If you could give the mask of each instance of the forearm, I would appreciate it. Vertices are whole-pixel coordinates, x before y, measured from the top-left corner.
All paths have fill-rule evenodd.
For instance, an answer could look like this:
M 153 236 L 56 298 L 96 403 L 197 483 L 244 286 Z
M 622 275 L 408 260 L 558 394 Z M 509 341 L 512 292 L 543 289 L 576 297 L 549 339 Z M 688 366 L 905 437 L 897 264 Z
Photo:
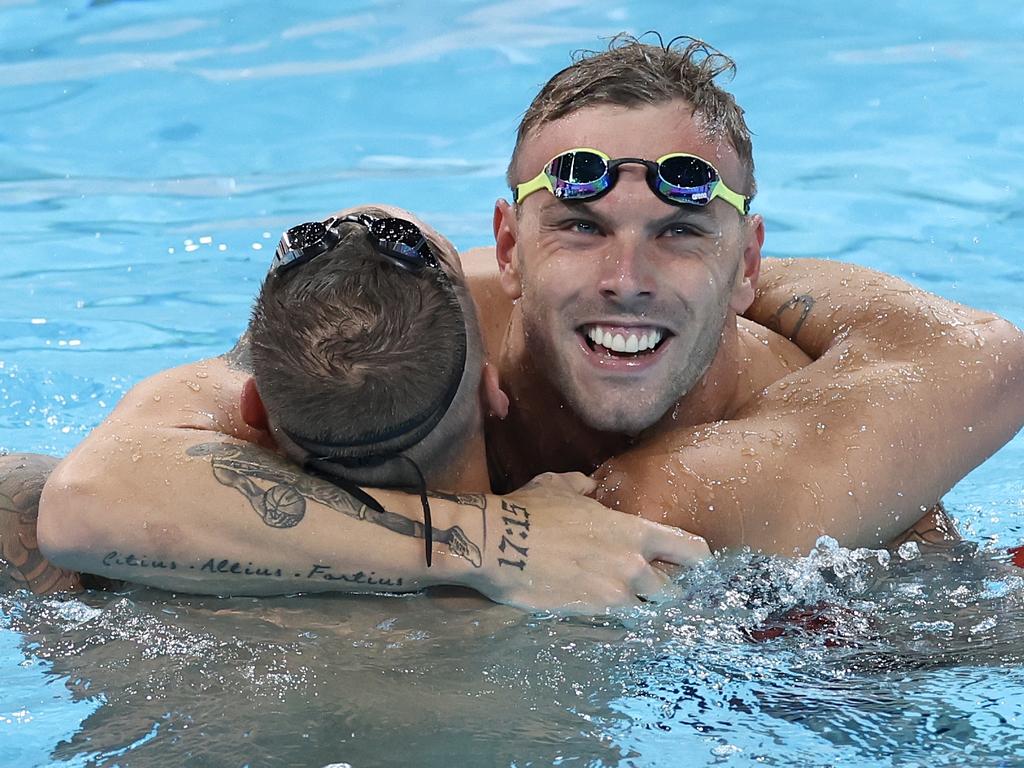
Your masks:
M 40 545 L 52 561 L 67 567 L 171 590 L 215 594 L 278 594 L 319 591 L 412 591 L 435 583 L 468 584 L 481 558 L 473 553 L 482 543 L 483 509 L 444 500 L 432 501 L 435 532 L 434 566 L 426 570 L 421 519 L 408 518 L 408 526 L 375 524 L 372 511 L 330 484 L 304 475 L 299 469 L 259 447 L 220 440 L 208 433 L 168 429 L 163 435 L 151 429 L 140 435 L 95 434 L 55 471 L 43 494 L 40 522 Z M 419 509 L 417 499 L 375 490 L 396 517 Z M 459 546 L 452 546 L 457 528 Z
M 891 510 L 909 504 L 911 515 L 929 508 L 961 478 L 1011 439 L 1024 423 L 1024 336 L 1017 327 L 990 313 L 965 307 L 918 289 L 897 278 L 852 265 L 816 260 L 777 260 L 766 264 L 758 297 L 748 315 L 789 338 L 817 360 L 767 395 L 787 401 L 787 407 L 809 425 L 821 425 L 821 435 L 804 428 L 798 439 L 826 445 L 813 465 L 826 472 L 822 459 L 830 456 L 838 462 L 830 470 L 849 478 L 852 497 L 861 501 L 867 527 Z
M 40 551 L 37 542 L 36 525 L 40 495 L 46 480 L 59 460 L 49 456 L 27 454 L 0 455 L 0 562 L 0 571 L 6 563 L 6 574 L 16 586 L 26 588 L 38 594 L 79 591 L 82 587 L 79 574 L 60 568 L 47 561 Z

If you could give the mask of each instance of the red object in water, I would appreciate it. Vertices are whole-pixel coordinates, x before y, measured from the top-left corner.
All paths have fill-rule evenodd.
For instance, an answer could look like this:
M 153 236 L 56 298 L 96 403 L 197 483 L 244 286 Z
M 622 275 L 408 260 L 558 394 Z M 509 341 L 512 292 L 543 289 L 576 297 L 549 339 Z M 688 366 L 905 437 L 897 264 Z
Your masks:
M 1017 566 L 1024 568 L 1024 546 L 1017 546 L 1019 547 L 1010 548 L 1008 551 L 1011 556 L 1012 563 Z

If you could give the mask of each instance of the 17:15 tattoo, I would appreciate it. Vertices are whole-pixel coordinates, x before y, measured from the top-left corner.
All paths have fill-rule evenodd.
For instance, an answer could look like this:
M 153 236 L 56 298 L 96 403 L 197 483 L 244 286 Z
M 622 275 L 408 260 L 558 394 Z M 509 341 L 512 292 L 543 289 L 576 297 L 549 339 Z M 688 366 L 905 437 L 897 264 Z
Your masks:
M 525 544 L 530 530 L 529 513 L 525 507 L 502 499 L 501 508 L 505 514 L 501 518 L 505 528 L 498 547 L 499 551 L 508 557 L 499 557 L 498 562 L 499 566 L 511 566 L 521 570 L 525 568 L 528 555 L 528 548 Z M 509 559 L 517 555 L 518 559 Z

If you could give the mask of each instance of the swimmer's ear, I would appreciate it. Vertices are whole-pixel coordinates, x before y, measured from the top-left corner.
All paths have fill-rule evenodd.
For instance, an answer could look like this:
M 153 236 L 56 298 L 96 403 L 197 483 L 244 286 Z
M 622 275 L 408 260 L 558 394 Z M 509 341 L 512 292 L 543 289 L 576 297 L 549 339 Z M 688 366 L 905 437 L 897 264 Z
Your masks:
M 249 377 L 243 386 L 240 399 L 240 407 L 243 420 L 249 427 L 269 433 L 269 425 L 266 410 L 257 389 L 254 378 Z
M 517 209 L 504 199 L 498 199 L 495 204 L 493 224 L 500 284 L 506 295 L 513 300 L 518 299 L 522 294 L 522 286 L 517 261 L 516 248 L 518 237 Z
M 485 362 L 480 383 L 480 395 L 483 408 L 488 415 L 496 416 L 502 420 L 507 417 L 509 409 L 509 399 L 506 393 L 501 389 L 498 375 L 497 368 L 489 363 Z
M 736 278 L 730 300 L 730 308 L 739 316 L 748 309 L 753 302 L 759 277 L 761 262 L 761 249 L 763 245 L 765 234 L 765 230 L 763 217 L 757 213 L 748 217 L 743 223 L 745 241 L 742 259 L 737 271 Z

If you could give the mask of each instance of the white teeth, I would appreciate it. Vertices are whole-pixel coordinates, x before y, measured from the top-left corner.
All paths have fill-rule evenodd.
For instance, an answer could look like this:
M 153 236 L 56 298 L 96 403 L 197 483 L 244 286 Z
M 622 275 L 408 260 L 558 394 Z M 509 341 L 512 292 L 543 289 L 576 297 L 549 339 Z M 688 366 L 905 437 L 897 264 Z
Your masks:
M 609 349 L 615 352 L 632 354 L 652 349 L 661 341 L 663 334 L 660 329 L 651 329 L 639 335 L 635 334 L 624 335 L 619 333 L 613 335 L 610 331 L 600 326 L 590 326 L 587 332 L 588 338 L 596 345 Z

